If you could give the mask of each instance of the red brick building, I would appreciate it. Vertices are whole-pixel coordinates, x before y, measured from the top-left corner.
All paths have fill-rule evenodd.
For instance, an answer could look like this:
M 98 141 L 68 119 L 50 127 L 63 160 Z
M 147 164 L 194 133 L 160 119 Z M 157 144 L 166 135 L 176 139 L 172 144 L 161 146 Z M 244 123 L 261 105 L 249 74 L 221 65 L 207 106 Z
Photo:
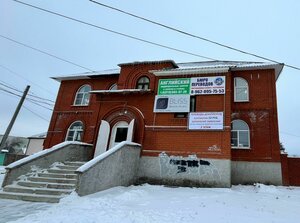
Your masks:
M 280 64 L 253 62 L 223 61 L 184 63 L 176 63 L 170 59 L 163 61 L 150 61 L 119 64 L 119 69 L 108 70 L 53 78 L 61 83 L 44 147 L 48 148 L 66 140 L 77 140 L 93 144 L 95 148 L 95 157 L 124 140 L 132 141 L 142 144 L 142 150 L 138 177 L 141 182 L 151 182 L 192 185 L 223 186 L 228 186 L 232 184 L 260 182 L 278 185 L 282 184 L 282 177 L 278 128 L 276 97 L 276 81 L 284 65 Z

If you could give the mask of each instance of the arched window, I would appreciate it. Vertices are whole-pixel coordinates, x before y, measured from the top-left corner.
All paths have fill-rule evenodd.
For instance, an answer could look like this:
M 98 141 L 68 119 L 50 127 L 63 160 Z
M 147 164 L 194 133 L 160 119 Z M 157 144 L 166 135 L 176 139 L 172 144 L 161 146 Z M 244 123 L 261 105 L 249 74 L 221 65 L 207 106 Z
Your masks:
M 136 89 L 141 89 L 145 90 L 149 89 L 150 81 L 148 77 L 144 76 L 142 77 L 140 77 L 137 82 L 136 87 Z
M 111 85 L 109 89 L 110 90 L 117 90 L 118 88 L 117 87 L 117 83 L 115 83 Z
M 233 120 L 231 124 L 231 147 L 234 148 L 250 148 L 250 132 L 247 123 L 241 120 Z
M 239 77 L 235 77 L 237 78 L 234 78 L 234 101 L 237 102 L 244 102 L 249 101 L 249 93 L 248 82 L 244 79 Z
M 76 121 L 72 123 L 69 128 L 67 132 L 66 139 L 66 141 L 82 141 L 83 131 L 83 123 L 80 121 Z
M 80 87 L 77 92 L 75 97 L 74 104 L 75 105 L 79 105 L 84 106 L 89 104 L 89 100 L 90 96 L 89 92 L 91 91 L 91 86 L 89 85 L 84 85 Z

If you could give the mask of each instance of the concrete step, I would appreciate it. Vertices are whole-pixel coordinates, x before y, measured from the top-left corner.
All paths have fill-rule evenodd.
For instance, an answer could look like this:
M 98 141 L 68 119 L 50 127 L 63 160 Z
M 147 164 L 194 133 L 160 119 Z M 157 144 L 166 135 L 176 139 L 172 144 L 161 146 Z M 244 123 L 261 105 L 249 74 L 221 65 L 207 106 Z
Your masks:
M 73 179 L 77 179 L 77 175 L 75 174 L 68 174 L 52 173 L 38 173 L 39 178 L 40 177 L 53 178 L 62 178 Z
M 22 193 L 35 194 L 52 195 L 58 195 L 69 194 L 74 190 L 70 189 L 60 189 L 42 188 L 26 187 L 11 185 L 9 185 L 3 188 L 4 193 L 5 192 Z
M 18 193 L 4 192 L 0 192 L 0 198 L 5 199 L 10 199 L 27 201 L 38 202 L 39 202 L 58 203 L 61 197 L 61 196 L 43 195 L 34 194 Z
M 61 178 L 57 178 L 41 177 L 27 177 L 28 181 L 39 182 L 55 183 L 72 184 L 76 184 L 77 180 L 78 179 L 73 179 Z
M 73 170 L 74 171 L 80 167 L 77 166 L 63 165 L 58 165 L 54 167 L 64 170 Z
M 16 183 L 18 184 L 18 185 L 26 187 L 44 188 L 63 189 L 74 189 L 76 185 L 75 184 L 71 184 L 55 183 L 39 182 L 24 181 L 20 181 Z
M 47 172 L 50 173 L 66 174 L 73 174 L 76 172 L 74 170 L 70 170 L 56 169 L 48 169 Z
M 75 166 L 79 167 L 85 164 L 87 162 L 75 161 L 66 161 L 62 163 L 66 164 L 64 165 Z

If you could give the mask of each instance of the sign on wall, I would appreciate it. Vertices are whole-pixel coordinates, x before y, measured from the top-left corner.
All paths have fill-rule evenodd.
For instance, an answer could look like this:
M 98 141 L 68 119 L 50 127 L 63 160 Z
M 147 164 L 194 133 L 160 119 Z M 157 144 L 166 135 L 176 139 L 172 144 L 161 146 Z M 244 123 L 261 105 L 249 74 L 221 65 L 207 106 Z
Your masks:
M 190 108 L 190 96 L 188 95 L 156 95 L 155 99 L 154 108 L 154 112 L 158 113 L 163 112 L 178 113 L 185 112 L 189 112 Z
M 191 95 L 201 95 L 220 94 L 225 94 L 225 76 L 213 76 L 209 77 L 201 77 L 191 78 L 191 85 L 190 90 Z
M 177 95 L 190 94 L 190 78 L 180 78 L 176 79 L 161 79 L 159 80 L 158 91 L 158 95 Z
M 189 129 L 192 130 L 223 130 L 223 112 L 191 112 L 193 113 L 189 113 Z

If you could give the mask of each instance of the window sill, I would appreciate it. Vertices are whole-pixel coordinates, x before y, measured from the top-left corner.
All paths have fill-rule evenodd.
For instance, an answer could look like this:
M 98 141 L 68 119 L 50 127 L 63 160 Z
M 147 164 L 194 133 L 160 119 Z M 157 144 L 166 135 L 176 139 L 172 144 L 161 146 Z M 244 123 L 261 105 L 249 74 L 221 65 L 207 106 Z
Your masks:
M 234 100 L 235 103 L 246 103 L 250 101 L 248 100 L 238 100 L 240 101 Z
M 231 149 L 238 150 L 249 150 L 252 148 L 248 147 L 231 147 Z
M 74 104 L 70 106 L 75 107 L 88 107 L 89 105 L 90 104 L 86 105 L 74 105 Z

